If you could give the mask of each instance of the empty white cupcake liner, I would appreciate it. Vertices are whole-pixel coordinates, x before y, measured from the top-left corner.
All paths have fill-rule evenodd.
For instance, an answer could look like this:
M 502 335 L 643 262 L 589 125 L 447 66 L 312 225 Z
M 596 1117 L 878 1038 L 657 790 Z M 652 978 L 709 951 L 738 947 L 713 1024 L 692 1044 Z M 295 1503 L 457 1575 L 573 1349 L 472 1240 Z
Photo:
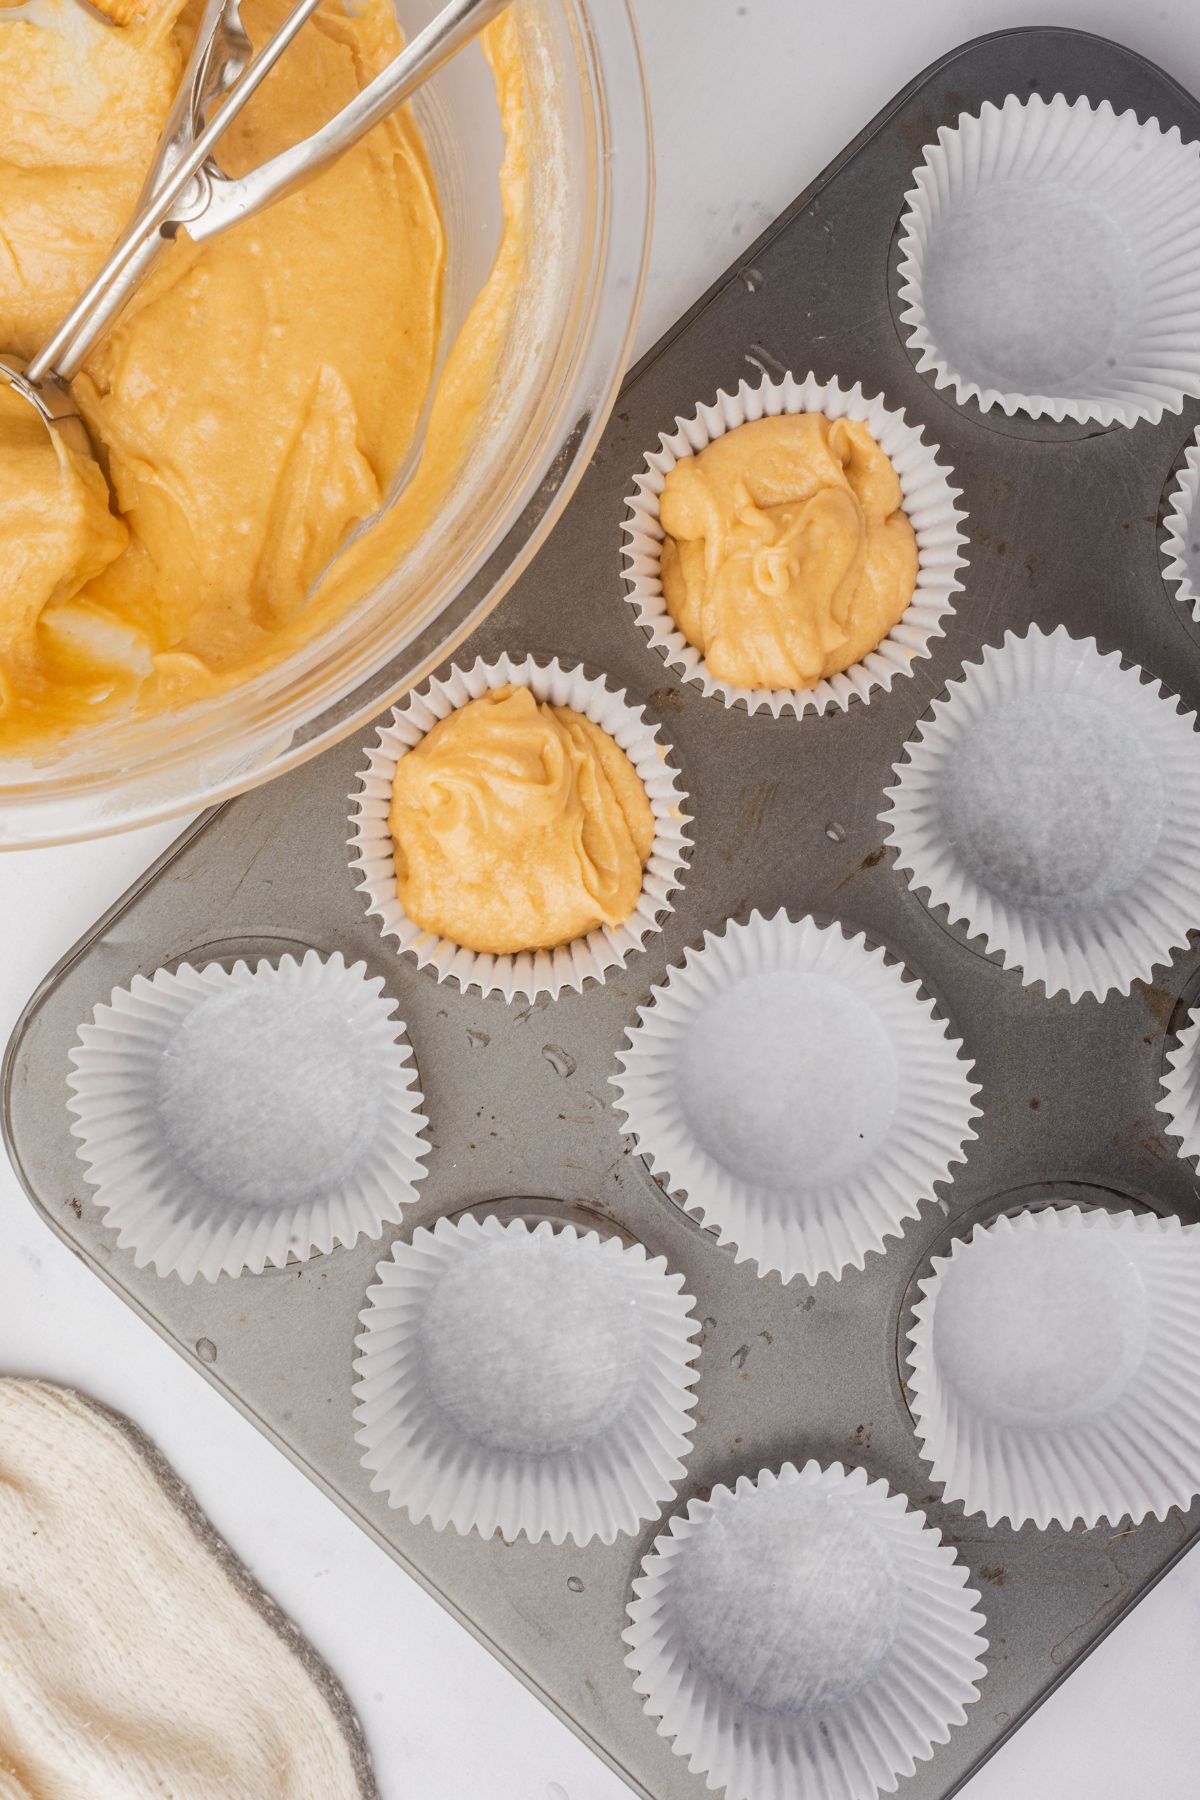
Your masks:
M 365 964 L 308 951 L 301 960 L 161 969 L 150 979 L 139 975 L 95 1009 L 70 1053 L 71 1128 L 97 1204 L 136 1263 L 188 1281 L 264 1270 L 380 1235 L 384 1224 L 397 1222 L 423 1174 L 425 1120 L 414 1058 L 381 977 L 368 979 Z
M 1167 1053 L 1162 1081 L 1163 1095 L 1156 1102 L 1157 1109 L 1166 1116 L 1168 1134 L 1177 1140 L 1180 1156 L 1194 1160 L 1200 1159 L 1200 1013 L 1180 1031 L 1176 1047 Z
M 914 661 L 929 655 L 931 642 L 942 635 L 961 585 L 956 573 L 965 563 L 964 511 L 955 505 L 961 492 L 950 485 L 952 471 L 938 461 L 939 447 L 923 442 L 923 429 L 908 425 L 903 411 L 889 409 L 881 397 L 868 398 L 859 384 L 847 389 L 835 380 L 821 382 L 811 373 L 801 382 L 790 375 L 752 387 L 744 381 L 733 394 L 720 390 L 714 404 L 701 406 L 689 419 L 677 419 L 674 432 L 662 435 L 658 449 L 648 454 L 626 503 L 624 558 L 627 597 L 652 646 L 663 654 L 668 666 L 729 707 L 741 701 L 751 714 L 763 709 L 774 715 L 847 708 L 854 697 L 866 701 L 876 689 L 888 690 L 898 676 L 911 674 Z M 815 411 L 832 418 L 846 417 L 865 423 L 898 472 L 904 509 L 916 534 L 919 556 L 918 584 L 907 610 L 879 646 L 858 663 L 806 690 L 745 689 L 712 678 L 702 653 L 685 638 L 668 611 L 662 589 L 659 501 L 668 473 L 678 461 L 749 420 Z
M 677 1755 L 730 1800 L 868 1800 L 877 1792 L 890 1792 L 963 1723 L 984 1672 L 979 1594 L 967 1586 L 968 1570 L 917 1510 L 865 1471 L 809 1462 L 715 1488 L 707 1501 L 694 1500 L 656 1539 L 634 1584 L 625 1639 L 636 1691 Z
M 648 1164 L 692 1214 L 762 1273 L 809 1280 L 863 1266 L 867 1252 L 881 1250 L 962 1159 L 978 1113 L 971 1064 L 910 973 L 845 928 L 779 912 L 710 931 L 654 989 L 618 1055 L 616 1108 Z
M 1200 1227 L 1144 1213 L 1052 1207 L 998 1218 L 955 1243 L 922 1283 L 910 1339 L 908 1393 L 923 1457 L 949 1500 L 994 1524 L 1007 1517 L 1013 1526 L 1133 1521 L 1188 1505 L 1200 1488 Z
M 694 1423 L 698 1323 L 680 1277 L 638 1245 L 566 1226 L 466 1215 L 417 1232 L 379 1265 L 357 1341 L 355 1411 L 364 1467 L 373 1472 L 372 1488 L 417 1521 L 490 1537 L 610 1542 L 657 1515 L 683 1474 Z
M 938 388 L 952 387 L 959 403 L 973 398 L 985 410 L 1130 426 L 1181 409 L 1185 397 L 1200 394 L 1200 319 L 1193 300 L 1200 283 L 1200 146 L 1183 142 L 1180 132 L 1081 98 L 1071 104 L 1059 93 L 1052 98 L 1011 96 L 941 129 L 916 174 L 900 227 L 899 295 L 910 348 Z
M 1162 548 L 1164 578 L 1174 589 L 1176 600 L 1191 611 L 1193 618 L 1200 620 L 1200 517 L 1197 512 L 1197 497 L 1200 492 L 1200 431 L 1189 442 L 1180 472 L 1171 491 L 1171 504 L 1164 521 L 1165 535 Z
M 396 708 L 371 747 L 352 802 L 352 860 L 370 917 L 378 918 L 383 935 L 441 979 L 454 978 L 464 991 L 473 986 L 509 1000 L 582 989 L 589 979 L 599 981 L 639 949 L 672 910 L 672 895 L 681 888 L 690 846 L 685 794 L 677 771 L 666 761 L 670 750 L 641 710 L 579 667 L 503 656 L 489 663 L 479 659 L 468 668 L 452 667 L 445 679 L 433 678 Z M 441 720 L 487 691 L 509 685 L 527 687 L 539 702 L 572 708 L 606 731 L 627 755 L 646 791 L 654 815 L 654 837 L 636 909 L 620 927 L 599 926 L 585 936 L 557 948 L 504 955 L 476 953 L 422 928 L 406 916 L 397 894 L 393 842 L 388 823 L 396 762 Z
M 953 680 L 906 746 L 881 819 L 909 885 L 993 952 L 1028 985 L 1041 981 L 1048 996 L 1121 993 L 1188 942 L 1188 931 L 1200 924 L 1200 747 L 1195 718 L 1140 668 L 1123 668 L 1118 652 L 1101 653 L 1094 641 L 1033 627 L 1023 637 L 1011 632 Z

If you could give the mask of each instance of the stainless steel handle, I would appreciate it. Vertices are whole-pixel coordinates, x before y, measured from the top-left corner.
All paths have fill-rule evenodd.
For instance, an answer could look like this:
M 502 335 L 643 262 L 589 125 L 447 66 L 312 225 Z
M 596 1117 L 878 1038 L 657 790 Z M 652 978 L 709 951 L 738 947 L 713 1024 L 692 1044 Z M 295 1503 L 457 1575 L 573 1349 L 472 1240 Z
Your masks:
M 253 49 L 241 19 L 239 0 L 207 0 L 178 90 L 138 201 L 139 211 L 155 197 L 203 128 L 212 105 L 228 93 L 250 62 Z M 75 374 L 93 343 L 109 328 L 171 237 L 162 225 L 131 258 L 120 275 L 114 276 L 87 321 L 88 338 L 81 343 L 79 333 L 58 353 L 57 368 Z
M 240 0 L 207 0 L 193 43 L 189 59 L 139 199 L 139 207 L 156 195 L 183 155 L 189 151 L 207 120 L 209 109 L 232 89 L 252 60 L 253 48 L 241 18 Z
M 187 223 L 190 237 L 201 243 L 243 219 L 250 217 L 320 172 L 377 125 L 505 9 L 510 0 L 452 0 L 421 33 L 343 109 L 311 136 L 240 178 L 216 183 L 205 210 Z
M 154 256 L 167 243 L 162 227 L 186 222 L 190 208 L 180 203 L 195 180 L 197 184 L 196 210 L 202 210 L 211 194 L 211 183 L 203 168 L 215 146 L 319 4 L 321 0 L 299 0 L 264 47 L 253 58 L 238 81 L 155 194 L 139 212 L 85 292 L 47 344 L 30 363 L 27 376 L 36 385 L 53 373 L 66 382 L 75 374 L 110 321 L 109 295 L 117 283 L 127 293 L 127 272 L 153 247 Z
M 299 0 L 266 45 L 254 56 L 188 148 L 176 155 L 186 95 L 179 95 L 160 158 L 160 181 L 76 305 L 28 367 L 28 379 L 36 385 L 52 374 L 69 382 L 180 224 L 200 243 L 252 215 L 319 172 L 374 127 L 505 8 L 510 0 L 452 0 L 368 86 L 313 135 L 237 180 L 225 179 L 210 161 L 212 150 L 321 1 Z M 210 0 L 201 29 L 208 23 L 219 0 Z

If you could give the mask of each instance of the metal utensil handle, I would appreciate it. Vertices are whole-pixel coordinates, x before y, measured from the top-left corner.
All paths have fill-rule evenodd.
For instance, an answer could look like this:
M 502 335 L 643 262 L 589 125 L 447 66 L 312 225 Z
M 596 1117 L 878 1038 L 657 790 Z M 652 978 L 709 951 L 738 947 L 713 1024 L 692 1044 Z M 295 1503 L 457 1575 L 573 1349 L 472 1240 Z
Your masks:
M 229 181 L 213 168 L 204 168 L 213 149 L 321 1 L 300 0 L 257 54 L 155 195 L 143 206 L 79 301 L 29 366 L 28 377 L 35 385 L 53 372 L 66 382 L 75 374 L 131 290 L 127 274 L 136 263 L 140 277 L 171 236 L 166 228 L 184 223 L 200 242 L 255 213 L 323 168 L 370 130 L 502 11 L 509 0 L 452 0 L 393 62 L 318 132 L 244 177 Z M 194 180 L 199 190 L 194 204 L 185 198 Z M 115 305 L 109 296 L 120 289 Z
M 190 150 L 207 121 L 207 112 L 231 90 L 253 59 L 253 48 L 242 22 L 239 0 L 207 0 L 180 83 L 139 198 L 139 208 L 155 197 L 182 157 Z
M 138 200 L 139 211 L 155 197 L 194 142 L 205 121 L 207 111 L 232 88 L 252 59 L 252 47 L 241 21 L 239 0 L 207 0 L 181 81 Z M 57 359 L 58 368 L 76 372 L 90 348 L 113 322 L 169 240 L 167 229 L 162 225 L 129 260 L 120 275 L 114 275 L 84 324 L 89 334 L 86 344 L 77 347 L 80 334 L 65 344 Z
M 212 196 L 206 209 L 188 224 L 189 235 L 199 243 L 211 238 L 240 220 L 251 217 L 328 166 L 401 105 L 408 96 L 464 47 L 509 4 L 509 0 L 452 0 L 401 53 L 327 123 L 305 139 L 234 181 L 222 178 L 214 183 Z
M 239 80 L 156 193 L 139 212 L 84 293 L 42 351 L 29 363 L 28 376 L 36 385 L 52 372 L 67 381 L 74 375 L 109 322 L 105 301 L 114 283 L 122 283 L 128 269 L 158 235 L 158 250 L 168 241 L 159 228 L 168 222 L 185 222 L 186 209 L 175 212 L 176 205 L 198 175 L 216 145 L 315 10 L 321 0 L 300 0 L 247 67 Z M 207 184 L 203 185 L 202 198 L 207 198 Z

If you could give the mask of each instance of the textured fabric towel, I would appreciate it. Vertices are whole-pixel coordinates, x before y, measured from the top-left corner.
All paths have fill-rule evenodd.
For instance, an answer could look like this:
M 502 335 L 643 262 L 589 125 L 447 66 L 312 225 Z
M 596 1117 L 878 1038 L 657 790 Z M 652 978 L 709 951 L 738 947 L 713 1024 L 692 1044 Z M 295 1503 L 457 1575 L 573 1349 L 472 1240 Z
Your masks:
M 0 1380 L 0 1800 L 362 1800 L 375 1792 L 358 1730 L 329 1672 L 213 1534 L 187 1491 L 127 1424 L 67 1391 L 29 1380 Z

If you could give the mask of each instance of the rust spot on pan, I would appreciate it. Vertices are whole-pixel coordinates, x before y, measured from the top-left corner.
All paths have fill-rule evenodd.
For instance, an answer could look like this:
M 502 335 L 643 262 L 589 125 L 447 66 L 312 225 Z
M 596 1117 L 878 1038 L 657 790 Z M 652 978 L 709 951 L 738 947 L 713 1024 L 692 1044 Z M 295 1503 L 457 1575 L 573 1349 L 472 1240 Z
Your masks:
M 1174 997 L 1162 988 L 1136 978 L 1133 983 L 1133 987 L 1147 1009 L 1158 1023 L 1165 1029 L 1169 1024 L 1175 1005 Z

